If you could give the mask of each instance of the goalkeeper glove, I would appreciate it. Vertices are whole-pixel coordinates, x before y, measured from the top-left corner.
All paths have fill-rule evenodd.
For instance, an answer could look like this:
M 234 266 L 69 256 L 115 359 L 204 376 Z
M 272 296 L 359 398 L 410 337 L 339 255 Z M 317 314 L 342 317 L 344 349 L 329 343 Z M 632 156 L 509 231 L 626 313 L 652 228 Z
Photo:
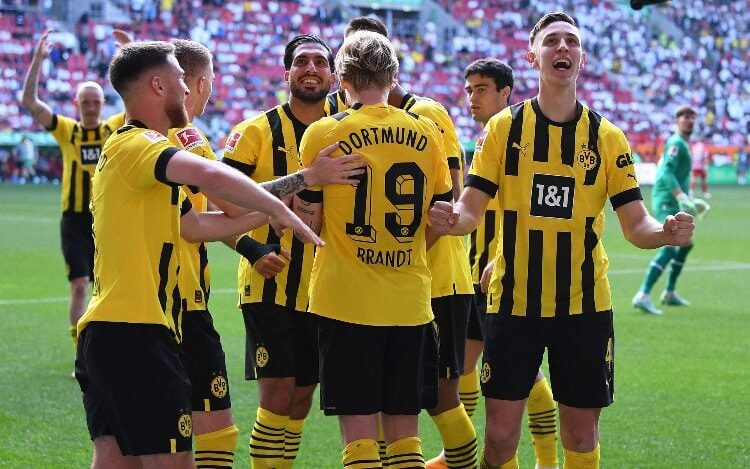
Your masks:
M 679 205 L 680 210 L 687 213 L 691 215 L 697 215 L 697 210 L 696 205 L 693 199 L 689 195 L 684 192 L 682 192 L 676 196 L 677 201 Z
M 693 201 L 696 211 L 696 215 L 698 220 L 702 220 L 710 209 L 711 207 L 705 200 L 696 198 Z

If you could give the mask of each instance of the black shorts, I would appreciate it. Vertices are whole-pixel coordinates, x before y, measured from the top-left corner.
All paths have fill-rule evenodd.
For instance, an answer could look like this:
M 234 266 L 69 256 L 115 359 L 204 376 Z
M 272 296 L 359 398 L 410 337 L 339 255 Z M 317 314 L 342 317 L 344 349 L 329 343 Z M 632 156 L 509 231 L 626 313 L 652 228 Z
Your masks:
M 192 450 L 191 392 L 189 379 L 183 363 L 182 351 L 171 332 L 163 325 L 99 322 L 90 322 L 79 337 L 75 367 L 75 374 L 82 392 L 89 432 L 92 440 L 104 435 L 114 435 L 123 455 L 143 455 L 182 452 Z
M 427 374 L 425 370 L 436 370 L 437 337 L 434 326 L 430 323 L 418 326 L 367 326 L 319 317 L 320 366 L 321 386 L 320 394 L 321 408 L 326 415 L 366 415 L 381 412 L 391 415 L 418 415 L 421 409 L 436 406 L 437 373 Z M 425 399 L 425 386 L 431 390 L 428 403 Z M 427 347 L 425 341 L 432 341 L 433 347 Z
M 245 379 L 250 380 L 266 378 L 295 377 L 297 386 L 307 386 L 319 383 L 318 369 L 317 316 L 306 312 L 301 312 L 271 303 L 242 304 L 246 335 Z
M 486 294 L 482 293 L 480 285 L 474 285 L 474 290 L 475 292 L 471 304 L 471 310 L 469 314 L 469 319 L 466 339 L 470 340 L 483 341 L 487 307 L 487 298 Z
M 581 408 L 601 408 L 611 405 L 614 397 L 614 336 L 612 311 L 608 311 L 562 317 L 544 318 L 531 318 L 492 314 L 487 314 L 485 347 L 480 378 L 483 395 L 488 398 L 508 400 L 519 400 L 527 398 L 535 380 L 546 348 L 548 352 L 550 381 L 555 400 L 567 406 Z
M 62 250 L 68 273 L 68 281 L 75 278 L 86 277 L 93 278 L 94 249 L 94 241 L 92 228 L 93 222 L 93 216 L 89 213 L 63 213 L 60 225 Z
M 192 387 L 192 407 L 194 411 L 211 411 L 227 409 L 231 407 L 229 388 L 224 354 L 218 333 L 214 327 L 211 315 L 208 311 L 183 311 L 182 320 L 182 346 L 185 358 L 185 364 Z
M 438 326 L 439 348 L 439 379 L 457 379 L 463 372 L 468 320 L 473 295 L 452 295 L 431 299 L 433 313 L 435 317 L 434 321 Z

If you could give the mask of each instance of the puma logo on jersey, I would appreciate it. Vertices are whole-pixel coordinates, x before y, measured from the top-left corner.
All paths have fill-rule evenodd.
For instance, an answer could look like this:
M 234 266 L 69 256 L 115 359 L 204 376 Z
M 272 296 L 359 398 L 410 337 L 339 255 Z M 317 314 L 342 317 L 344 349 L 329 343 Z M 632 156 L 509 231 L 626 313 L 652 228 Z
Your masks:
M 512 144 L 512 148 L 519 150 L 519 151 L 524 158 L 526 157 L 526 151 L 530 143 L 527 142 L 527 143 L 522 146 L 518 143 L 517 142 L 513 142 Z

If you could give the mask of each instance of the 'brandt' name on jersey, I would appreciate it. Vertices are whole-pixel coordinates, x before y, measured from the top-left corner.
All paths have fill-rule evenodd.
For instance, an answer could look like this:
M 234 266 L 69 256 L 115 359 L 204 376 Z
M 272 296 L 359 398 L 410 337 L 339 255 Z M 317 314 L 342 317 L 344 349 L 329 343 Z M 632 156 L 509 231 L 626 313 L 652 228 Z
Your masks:
M 372 265 L 383 265 L 389 267 L 400 267 L 406 265 L 411 265 L 411 257 L 412 249 L 402 250 L 386 250 L 386 251 L 357 247 L 357 256 L 363 264 Z
M 421 152 L 426 148 L 428 141 L 426 136 L 414 130 L 408 129 L 401 127 L 373 127 L 359 129 L 359 132 L 351 132 L 348 136 L 348 140 L 343 140 L 339 142 L 340 148 L 346 155 L 350 154 L 355 150 L 367 146 L 382 144 L 397 144 L 409 146 Z

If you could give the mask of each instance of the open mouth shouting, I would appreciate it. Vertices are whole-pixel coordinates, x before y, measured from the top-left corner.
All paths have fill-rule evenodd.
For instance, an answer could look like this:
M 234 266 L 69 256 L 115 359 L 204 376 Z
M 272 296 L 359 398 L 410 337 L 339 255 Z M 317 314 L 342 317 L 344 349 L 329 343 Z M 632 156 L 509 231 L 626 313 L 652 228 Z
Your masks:
M 561 59 L 556 59 L 553 63 L 553 67 L 558 70 L 570 70 L 572 66 L 572 62 L 568 59 L 560 58 Z

